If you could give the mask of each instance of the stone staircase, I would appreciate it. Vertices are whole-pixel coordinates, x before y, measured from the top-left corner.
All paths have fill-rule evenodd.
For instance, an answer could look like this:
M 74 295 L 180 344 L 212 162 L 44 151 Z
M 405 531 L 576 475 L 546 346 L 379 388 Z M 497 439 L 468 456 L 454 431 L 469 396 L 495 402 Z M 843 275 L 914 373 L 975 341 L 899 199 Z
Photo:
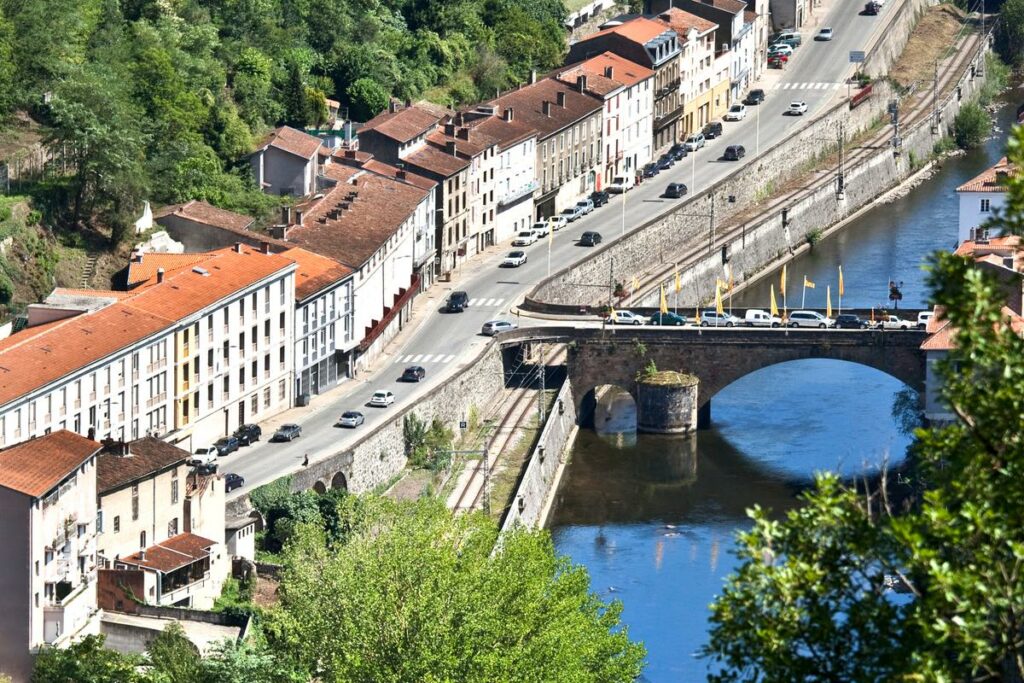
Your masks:
M 82 273 L 80 284 L 80 288 L 87 289 L 91 287 L 92 280 L 96 273 L 97 263 L 99 255 L 94 253 L 89 253 Z

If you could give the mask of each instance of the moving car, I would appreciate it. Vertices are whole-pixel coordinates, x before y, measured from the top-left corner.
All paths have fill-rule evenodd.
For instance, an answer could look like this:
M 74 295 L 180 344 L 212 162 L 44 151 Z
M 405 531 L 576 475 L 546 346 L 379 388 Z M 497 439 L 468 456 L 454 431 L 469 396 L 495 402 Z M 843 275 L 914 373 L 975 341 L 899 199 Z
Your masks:
M 590 198 L 595 208 L 601 207 L 609 202 L 609 193 L 605 190 L 598 190 L 591 193 Z
M 218 456 L 225 456 L 238 450 L 240 446 L 239 440 L 233 436 L 228 436 L 220 439 L 214 444 L 218 451 Z
M 394 403 L 395 398 L 393 392 L 386 390 L 379 390 L 374 393 L 369 401 L 369 405 L 375 407 L 386 407 Z
M 726 149 L 723 155 L 723 158 L 728 161 L 737 161 L 745 156 L 745 149 L 743 145 L 729 145 Z
M 782 326 L 782 320 L 777 316 L 773 316 L 769 313 L 763 310 L 757 309 L 750 309 L 745 312 L 744 321 L 747 326 L 756 327 L 764 327 L 777 328 Z
M 661 169 L 657 163 L 652 162 L 645 165 L 642 170 L 642 174 L 644 178 L 652 178 L 660 173 Z
M 757 105 L 763 103 L 765 99 L 765 93 L 763 89 L 753 89 L 748 93 L 743 102 L 746 105 Z
M 602 240 L 601 234 L 593 231 L 586 231 L 580 236 L 579 243 L 582 246 L 588 246 L 593 247 L 600 243 Z
M 640 325 L 646 324 L 647 320 L 644 316 L 637 314 L 627 310 L 614 310 L 613 313 L 605 318 L 605 322 L 611 324 L 617 324 Z
M 878 2 L 870 1 L 865 4 L 863 14 L 871 16 L 878 15 L 882 6 Z
M 702 131 L 705 139 L 713 139 L 722 135 L 723 131 L 722 123 L 716 121 L 707 124 Z
M 519 267 L 527 262 L 527 256 L 525 252 L 520 250 L 512 251 L 507 254 L 502 263 L 502 267 Z
M 481 329 L 481 334 L 487 336 L 493 336 L 499 333 L 515 329 L 519 326 L 514 321 L 500 320 L 501 319 L 485 322 Z
M 205 465 L 216 463 L 219 452 L 216 446 L 210 445 L 211 446 L 201 447 L 196 450 L 192 456 L 188 459 L 187 464 L 194 466 Z
M 822 27 L 819 31 L 815 36 L 814 40 L 819 41 L 830 41 L 834 38 L 834 33 L 833 28 L 829 27 Z
M 235 431 L 234 436 L 238 439 L 240 446 L 248 446 L 255 442 L 259 441 L 262 435 L 262 428 L 255 424 L 244 424 Z
M 739 121 L 745 118 L 747 112 L 745 104 L 733 104 L 724 116 L 723 118 L 727 121 Z
M 630 175 L 624 176 L 616 176 L 606 189 L 610 193 L 621 194 L 626 192 L 633 188 L 635 184 L 634 178 Z
M 234 473 L 228 473 L 224 475 L 225 489 L 225 493 L 229 492 L 235 489 L 243 487 L 245 483 L 244 477 Z
M 702 133 L 698 133 L 690 136 L 685 140 L 684 144 L 688 152 L 694 152 L 705 146 L 706 142 L 705 137 Z
M 687 194 L 687 186 L 682 183 L 670 183 L 666 188 L 663 196 L 667 198 L 673 198 L 677 199 L 682 197 Z
M 576 206 L 577 206 L 581 213 L 581 215 L 587 215 L 591 213 L 595 208 L 594 203 L 591 199 L 585 199 L 577 202 Z
M 835 321 L 816 311 L 810 311 L 803 310 L 790 313 L 787 321 L 789 327 L 829 328 L 833 326 Z
M 449 297 L 446 303 L 445 310 L 450 313 L 461 313 L 468 306 L 469 300 L 468 294 L 464 291 L 454 291 Z
M 272 441 L 278 442 L 283 441 L 287 441 L 289 442 L 301 436 L 301 426 L 290 423 L 281 426 L 275 433 L 272 438 Z
M 529 246 L 535 243 L 539 239 L 537 233 L 532 229 L 518 231 L 516 238 L 512 242 L 512 246 Z
M 649 320 L 649 324 L 653 325 L 670 326 L 682 326 L 687 324 L 687 320 L 686 317 L 672 312 L 665 312 L 663 313 L 659 311 L 653 314 Z
M 740 325 L 744 322 L 741 319 L 726 312 L 720 314 L 714 309 L 701 311 L 700 324 L 701 327 L 717 326 L 718 327 L 732 327 Z
M 363 414 L 357 411 L 346 411 L 341 415 L 337 424 L 341 427 L 350 428 L 354 428 L 365 423 L 365 418 Z
M 789 106 L 785 114 L 790 115 L 802 115 L 807 112 L 808 108 L 806 102 L 802 101 L 792 101 Z
M 563 209 L 560 215 L 564 217 L 566 221 L 571 223 L 578 219 L 583 215 L 579 208 L 575 205 Z
M 866 329 L 868 326 L 868 322 L 860 318 L 854 314 L 839 314 L 836 318 L 835 323 L 835 327 L 841 329 Z
M 407 382 L 418 382 L 425 378 L 425 369 L 421 366 L 411 366 L 406 368 L 400 378 L 400 381 Z

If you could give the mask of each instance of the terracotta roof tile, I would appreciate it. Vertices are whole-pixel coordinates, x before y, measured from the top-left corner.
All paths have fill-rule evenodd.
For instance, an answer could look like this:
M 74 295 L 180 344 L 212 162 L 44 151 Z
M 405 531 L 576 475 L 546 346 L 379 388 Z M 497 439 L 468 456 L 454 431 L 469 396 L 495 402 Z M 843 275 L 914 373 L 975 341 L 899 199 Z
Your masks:
M 961 256 L 972 256 L 981 253 L 1005 252 L 1008 256 L 1012 252 L 1021 249 L 1021 237 L 1017 235 L 1006 235 L 1004 236 L 996 236 L 981 242 L 974 240 L 964 240 L 956 249 L 955 254 Z
M 440 106 L 419 102 L 409 107 L 402 107 L 393 113 L 387 109 L 363 125 L 359 132 L 372 130 L 397 141 L 403 143 L 425 133 L 436 125 L 449 111 Z
M 514 112 L 514 119 L 538 131 L 538 137 L 542 139 L 600 110 L 603 106 L 603 99 L 588 93 L 581 93 L 554 78 L 544 78 L 535 83 L 506 94 L 490 102 L 503 107 L 511 107 Z M 557 106 L 558 92 L 565 92 L 565 107 Z M 543 106 L 544 101 L 550 102 L 550 115 L 544 115 Z
M 427 145 L 405 156 L 403 161 L 415 168 L 430 172 L 442 177 L 448 177 L 457 173 L 470 165 L 470 160 L 458 155 L 453 155 L 429 145 Z
M 608 51 L 568 67 L 555 77 L 562 82 L 575 86 L 579 75 L 587 75 L 587 89 L 603 96 L 625 86 L 630 87 L 654 75 L 654 71 Z M 606 75 L 609 68 L 611 69 L 611 76 Z
M 957 188 L 957 192 L 1004 192 L 1006 188 L 999 180 L 997 176 L 1004 173 L 1014 178 L 1018 173 L 1018 169 L 1003 156 L 996 164 Z
M 170 274 L 199 265 L 211 258 L 211 253 L 185 253 L 181 254 L 163 253 L 142 253 L 140 263 L 134 256 L 128 266 L 127 286 L 133 288 L 144 283 L 156 284 L 158 270 L 162 268 L 166 277 Z M 131 297 L 131 292 L 125 293 Z
M 933 325 L 930 320 L 927 330 L 933 333 L 919 346 L 923 351 L 948 351 L 956 348 L 956 337 L 958 330 L 948 320 L 941 320 Z M 1019 337 L 1024 337 L 1024 318 L 1007 306 L 1002 306 L 1001 311 L 1003 318 L 1003 323 L 1009 326 L 1010 330 Z M 933 319 L 938 318 L 938 313 Z
M 188 452 L 162 440 L 152 437 L 146 437 L 126 444 L 130 454 L 126 456 L 117 454 L 118 443 L 105 450 L 98 458 L 97 479 L 97 495 L 105 495 L 137 481 L 153 476 L 167 469 L 185 462 L 191 456 Z
M 664 24 L 645 17 L 637 17 L 621 24 L 607 28 L 583 39 L 578 42 L 585 42 L 597 36 L 610 34 L 614 33 L 626 39 L 641 45 L 645 45 L 662 34 L 667 30 Z M 736 0 L 715 0 L 720 1 L 736 2 L 743 8 L 745 4 Z
M 281 255 L 294 261 L 298 266 L 295 274 L 296 286 L 296 301 L 302 301 L 322 290 L 352 274 L 353 270 L 330 258 L 314 253 L 302 248 L 295 247 L 281 253 Z
M 38 438 L 32 439 L 0 451 L 0 486 L 34 497 L 41 497 L 102 448 L 101 444 L 66 430 L 60 430 Z
M 700 1 L 713 6 L 717 8 L 731 13 L 735 15 L 746 10 L 746 3 L 740 0 L 700 0 Z
M 203 224 L 219 227 L 225 227 L 235 230 L 242 230 L 250 226 L 254 222 L 251 217 L 216 207 L 203 201 L 194 200 L 181 204 L 176 204 L 163 207 L 154 213 L 154 219 L 158 221 L 162 218 L 172 215 Z
M 470 120 L 466 125 L 472 129 L 477 130 L 496 141 L 501 149 L 506 149 L 538 135 L 536 131 L 529 126 L 516 120 L 508 121 L 498 116 L 486 116 Z
M 271 146 L 306 159 L 312 158 L 317 152 L 322 144 L 320 139 L 304 132 L 288 126 L 282 126 L 270 132 L 257 146 L 257 152 Z
M 437 186 L 437 182 L 415 173 L 405 170 L 404 175 L 399 178 L 399 169 L 379 161 L 371 159 L 362 165 L 362 168 L 372 173 L 417 187 L 426 190 L 432 190 Z
M 716 23 L 678 8 L 673 7 L 658 15 L 657 20 L 674 30 L 681 39 L 685 40 L 691 29 L 696 29 L 701 36 L 719 27 Z
M 71 288 L 58 287 L 53 290 L 50 296 L 67 297 L 90 297 L 111 298 L 120 300 L 133 296 L 132 292 L 112 290 L 75 289 Z
M 137 566 L 141 568 L 150 569 L 166 574 L 209 556 L 210 550 L 217 542 L 189 533 L 179 534 L 153 546 L 147 547 L 144 560 L 139 552 L 119 559 L 120 563 Z

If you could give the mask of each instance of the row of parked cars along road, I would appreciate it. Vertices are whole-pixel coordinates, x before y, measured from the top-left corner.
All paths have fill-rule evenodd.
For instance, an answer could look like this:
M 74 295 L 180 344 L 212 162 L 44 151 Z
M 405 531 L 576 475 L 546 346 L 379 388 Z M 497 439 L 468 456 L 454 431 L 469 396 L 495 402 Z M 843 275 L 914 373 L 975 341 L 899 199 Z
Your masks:
M 932 315 L 931 311 L 919 313 L 916 321 L 904 320 L 895 315 L 876 316 L 874 320 L 865 320 L 854 314 L 840 314 L 835 318 L 830 318 L 817 311 L 797 310 L 790 313 L 784 319 L 759 309 L 747 309 L 742 318 L 727 312 L 720 313 L 715 309 L 707 309 L 700 312 L 700 319 L 692 322 L 701 327 L 762 327 L 775 328 L 786 327 L 793 328 L 802 327 L 811 328 L 904 330 L 924 329 Z M 646 316 L 627 310 L 616 309 L 603 320 L 609 324 L 672 326 L 690 325 L 692 321 L 687 316 L 671 312 L 659 312 Z

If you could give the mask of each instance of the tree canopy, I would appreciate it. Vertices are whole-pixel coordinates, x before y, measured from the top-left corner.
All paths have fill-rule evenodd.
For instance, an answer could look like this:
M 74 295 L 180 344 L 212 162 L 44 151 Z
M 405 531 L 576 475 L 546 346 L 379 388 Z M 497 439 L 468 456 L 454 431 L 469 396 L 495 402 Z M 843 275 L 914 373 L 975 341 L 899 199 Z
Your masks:
M 943 398 L 957 418 L 953 424 L 918 430 L 912 456 L 920 488 L 904 511 L 891 504 L 884 484 L 869 496 L 844 486 L 832 476 L 820 477 L 800 508 L 773 522 L 763 510 L 753 510 L 754 529 L 739 536 L 739 567 L 713 606 L 710 641 L 704 652 L 720 669 L 714 681 L 852 681 L 857 680 L 1024 681 L 1024 442 L 1021 438 L 1024 397 L 1024 340 L 1005 314 L 1006 289 L 967 258 L 937 253 L 931 261 L 930 286 L 954 332 L 956 348 L 940 364 Z M 1018 236 L 1024 223 L 1024 178 L 1010 178 L 1006 206 L 990 226 Z M 1017 127 L 1009 142 L 1008 158 L 1024 166 L 1024 129 Z M 902 595 L 885 591 L 886 577 L 905 588 Z

